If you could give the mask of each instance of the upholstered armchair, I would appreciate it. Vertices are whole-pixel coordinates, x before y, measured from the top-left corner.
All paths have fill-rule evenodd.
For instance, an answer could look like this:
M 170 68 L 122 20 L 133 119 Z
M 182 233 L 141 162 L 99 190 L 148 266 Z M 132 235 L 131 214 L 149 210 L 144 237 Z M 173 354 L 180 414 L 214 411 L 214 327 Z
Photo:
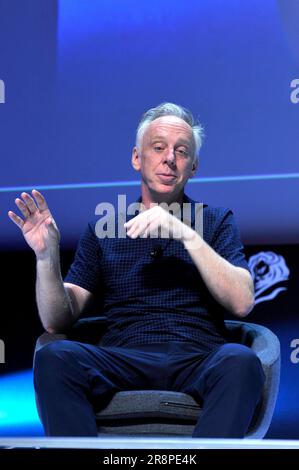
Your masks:
M 116 393 L 106 407 L 96 414 L 99 435 L 142 435 L 155 436 L 160 435 L 191 436 L 197 420 L 200 419 L 201 407 L 191 396 L 180 392 L 157 390 L 138 390 L 134 391 L 121 391 Z M 251 423 L 246 434 L 246 438 L 263 438 L 270 425 L 278 393 L 280 374 L 280 346 L 279 341 L 275 334 L 264 326 L 240 321 L 234 321 L 226 320 L 226 326 L 231 336 L 231 341 L 240 343 L 252 348 L 260 359 L 266 378 L 261 401 L 257 407 Z M 49 342 L 64 339 L 73 340 L 101 345 L 101 335 L 105 329 L 106 317 L 91 317 L 79 320 L 66 334 L 53 334 L 45 333 L 39 337 L 36 346 L 36 351 Z

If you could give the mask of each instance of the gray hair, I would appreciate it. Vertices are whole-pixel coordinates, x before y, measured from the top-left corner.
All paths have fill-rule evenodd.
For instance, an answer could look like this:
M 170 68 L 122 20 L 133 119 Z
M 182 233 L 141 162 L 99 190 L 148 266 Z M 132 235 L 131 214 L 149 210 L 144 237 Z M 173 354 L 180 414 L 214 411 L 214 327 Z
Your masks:
M 195 145 L 195 153 L 194 157 L 198 156 L 200 148 L 201 148 L 204 135 L 204 131 L 203 128 L 199 122 L 195 122 L 195 120 L 191 112 L 187 109 L 179 105 L 173 103 L 165 102 L 154 108 L 152 108 L 145 112 L 142 117 L 138 126 L 136 134 L 136 146 L 140 152 L 141 146 L 141 142 L 144 134 L 148 126 L 156 119 L 163 116 L 175 116 L 185 121 L 192 129 L 193 136 Z

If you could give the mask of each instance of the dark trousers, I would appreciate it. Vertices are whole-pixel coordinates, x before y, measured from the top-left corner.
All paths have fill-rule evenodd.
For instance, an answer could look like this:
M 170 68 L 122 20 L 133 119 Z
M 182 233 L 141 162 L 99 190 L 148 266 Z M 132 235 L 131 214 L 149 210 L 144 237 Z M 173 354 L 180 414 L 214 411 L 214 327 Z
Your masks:
M 208 355 L 200 354 L 197 346 L 189 343 L 170 342 L 130 347 L 102 347 L 65 340 L 59 340 L 46 345 L 35 354 L 34 383 L 38 400 L 40 416 L 47 436 L 98 436 L 94 413 L 107 405 L 115 392 L 125 390 L 151 389 L 170 390 L 188 393 L 197 401 L 202 404 L 203 409 L 192 437 L 213 438 L 240 438 L 244 437 L 261 394 L 264 381 L 264 375 L 260 361 L 252 350 L 240 344 L 230 343 L 221 346 Z

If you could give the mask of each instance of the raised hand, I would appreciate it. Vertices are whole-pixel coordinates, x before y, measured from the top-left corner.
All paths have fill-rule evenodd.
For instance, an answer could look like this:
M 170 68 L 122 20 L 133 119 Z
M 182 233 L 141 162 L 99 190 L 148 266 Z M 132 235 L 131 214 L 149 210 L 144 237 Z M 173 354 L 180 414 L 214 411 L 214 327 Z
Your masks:
M 42 194 L 37 190 L 33 190 L 32 193 L 33 197 L 24 192 L 21 194 L 21 198 L 16 198 L 15 202 L 24 217 L 24 219 L 20 217 L 12 211 L 8 211 L 8 215 L 13 222 L 21 229 L 25 239 L 29 246 L 34 250 L 35 254 L 39 257 L 47 256 L 50 252 L 51 248 L 57 248 L 60 240 L 60 233 L 44 198 Z
M 129 221 L 123 224 L 127 231 L 127 235 L 131 238 L 155 236 L 161 236 L 161 238 L 174 238 L 182 240 L 193 235 L 193 230 L 183 223 L 176 217 L 160 206 L 156 205 L 155 206 L 139 214 Z

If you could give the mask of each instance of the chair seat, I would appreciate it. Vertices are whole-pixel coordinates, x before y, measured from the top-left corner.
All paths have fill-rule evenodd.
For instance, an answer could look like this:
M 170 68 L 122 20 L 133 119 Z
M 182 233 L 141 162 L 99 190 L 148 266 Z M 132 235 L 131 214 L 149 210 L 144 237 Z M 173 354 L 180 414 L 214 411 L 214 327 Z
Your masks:
M 178 392 L 159 390 L 137 390 L 135 391 L 122 391 L 116 393 L 106 408 L 96 414 L 99 435 L 103 434 L 138 435 L 143 435 L 159 436 L 167 434 L 172 435 L 191 436 L 201 410 L 200 406 L 191 396 L 184 393 Z
M 142 418 L 169 418 L 173 421 L 181 422 L 196 422 L 201 411 L 200 405 L 189 395 L 179 392 L 159 390 L 141 390 L 131 391 L 125 391 L 117 392 L 107 406 L 107 407 L 96 414 L 96 418 L 99 424 L 111 420 L 128 420 Z

